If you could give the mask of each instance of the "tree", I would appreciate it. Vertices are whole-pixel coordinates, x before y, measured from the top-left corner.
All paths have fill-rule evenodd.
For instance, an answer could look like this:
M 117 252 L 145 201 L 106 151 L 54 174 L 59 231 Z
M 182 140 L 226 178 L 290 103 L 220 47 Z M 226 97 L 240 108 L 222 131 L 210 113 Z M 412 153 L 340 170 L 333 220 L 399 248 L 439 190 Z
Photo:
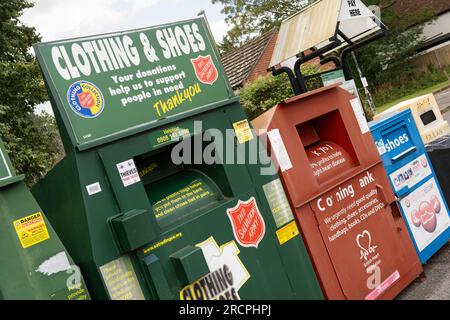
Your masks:
M 275 77 L 270 74 L 266 76 L 258 78 L 252 82 L 247 84 L 241 89 L 239 94 L 241 103 L 248 117 L 252 120 L 269 109 L 286 99 L 294 96 L 293 91 L 286 73 Z M 306 64 L 302 66 L 302 73 L 305 75 L 315 74 L 320 72 L 318 65 Z M 317 82 L 315 79 L 307 83 L 309 89 L 313 89 L 321 86 L 321 81 Z
M 41 39 L 34 28 L 23 25 L 19 20 L 24 9 L 32 7 L 32 3 L 26 0 L 10 0 L 0 2 L 0 133 L 12 160 L 13 164 L 18 172 L 25 174 L 27 183 L 32 184 L 48 171 L 62 152 L 59 135 L 54 122 L 51 118 L 34 114 L 34 106 L 48 100 L 40 70 L 35 58 L 29 48 Z
M 417 55 L 417 49 L 424 41 L 422 34 L 425 22 L 432 20 L 437 13 L 425 6 L 417 6 L 417 9 L 412 12 L 403 12 L 399 14 L 392 9 L 398 0 L 362 0 L 367 6 L 374 5 L 379 6 L 382 14 L 381 20 L 389 29 L 388 35 L 377 41 L 363 48 L 357 52 L 358 60 L 365 76 L 369 79 L 374 91 L 376 100 L 380 103 L 384 103 L 390 100 L 390 98 L 395 98 L 392 91 L 397 89 L 402 86 L 408 86 L 408 82 L 412 81 L 416 78 L 414 65 L 409 61 Z
M 219 3 L 223 5 L 222 13 L 226 14 L 226 23 L 232 27 L 219 45 L 223 53 L 238 47 L 247 41 L 268 31 L 280 25 L 282 21 L 298 11 L 302 8 L 316 0 L 211 0 L 213 4 Z
M 405 59 L 413 57 L 416 53 L 416 49 L 424 40 L 422 34 L 424 26 L 423 22 L 428 21 L 435 15 L 434 11 L 425 7 L 410 13 L 403 12 L 401 15 L 395 13 L 390 7 L 397 2 L 394 0 L 362 0 L 368 5 L 376 5 L 380 6 L 382 17 L 382 21 L 389 27 L 389 32 L 387 36 L 376 42 L 361 50 L 361 56 L 364 72 L 374 79 L 380 71 L 398 63 L 404 63 Z

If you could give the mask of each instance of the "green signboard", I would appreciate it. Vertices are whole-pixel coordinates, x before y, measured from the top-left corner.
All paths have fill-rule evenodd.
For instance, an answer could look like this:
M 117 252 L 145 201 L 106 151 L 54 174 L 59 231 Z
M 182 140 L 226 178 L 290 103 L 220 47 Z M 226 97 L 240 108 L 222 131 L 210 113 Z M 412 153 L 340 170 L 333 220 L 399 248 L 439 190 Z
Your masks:
M 96 144 L 106 139 L 131 132 L 135 133 L 147 129 L 159 121 L 168 121 L 178 115 L 197 112 L 211 104 L 227 100 L 233 93 L 224 75 L 220 61 L 205 18 L 199 18 L 172 24 L 124 32 L 39 44 L 34 47 L 51 95 L 53 107 L 66 128 L 73 145 Z
M 347 80 L 345 80 L 345 76 L 343 70 L 335 70 L 337 71 L 328 72 L 321 75 L 321 78 L 324 86 L 328 86 L 339 82 L 343 83 Z

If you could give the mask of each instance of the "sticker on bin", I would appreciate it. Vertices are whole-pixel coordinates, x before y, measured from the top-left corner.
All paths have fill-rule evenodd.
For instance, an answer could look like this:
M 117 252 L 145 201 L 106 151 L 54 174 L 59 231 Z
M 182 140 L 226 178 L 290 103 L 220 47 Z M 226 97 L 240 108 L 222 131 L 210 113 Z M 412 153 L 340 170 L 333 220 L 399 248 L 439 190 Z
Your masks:
M 284 227 L 276 231 L 277 237 L 279 241 L 280 245 L 282 245 L 286 243 L 295 237 L 299 235 L 299 231 L 295 221 L 293 221 Z
M 276 224 L 277 228 L 279 228 L 293 220 L 294 220 L 294 216 L 285 193 L 280 179 L 277 179 L 263 186 L 263 190 L 267 200 Z
M 91 196 L 101 192 L 102 190 L 99 182 L 97 182 L 90 185 L 86 186 L 87 191 L 89 196 Z
M 136 183 L 141 181 L 140 178 L 139 173 L 137 169 L 133 159 L 131 159 L 118 164 L 117 163 L 117 168 L 123 184 L 125 188 L 126 187 L 130 186 Z
M 411 189 L 426 178 L 432 174 L 431 166 L 428 161 L 426 155 L 421 155 L 421 156 L 412 161 L 398 170 L 394 172 L 389 176 L 392 183 L 396 192 L 406 187 Z
M 233 123 L 233 127 L 239 143 L 242 144 L 247 142 L 253 140 L 253 134 L 249 124 L 248 120 L 244 120 L 237 122 Z
M 66 254 L 67 253 L 63 251 L 49 258 L 40 264 L 38 268 L 34 271 L 49 276 L 61 272 L 65 272 L 71 268 L 71 265 L 69 260 Z
M 401 200 L 400 204 L 403 210 L 407 222 L 413 234 L 413 237 L 419 251 L 421 252 L 450 227 L 450 220 L 445 203 L 439 190 L 437 183 L 435 179 L 432 179 L 426 183 L 405 198 Z
M 382 156 L 387 152 L 384 142 L 384 141 L 385 140 L 381 139 L 377 141 L 376 140 L 376 144 L 378 151 L 381 157 Z
M 180 292 L 180 300 L 240 300 L 239 291 L 242 286 L 250 279 L 250 275 L 245 266 L 239 257 L 240 251 L 234 240 L 221 246 L 220 247 L 212 236 L 202 243 L 195 245 L 201 249 L 210 271 L 207 275 L 183 288 Z M 206 282 L 209 286 L 203 286 Z
M 14 221 L 13 224 L 21 244 L 24 249 L 32 246 L 42 242 L 49 239 L 49 234 L 45 223 L 44 218 L 41 212 L 36 213 L 28 216 Z
M 251 197 L 248 201 L 243 201 L 239 200 L 236 206 L 227 210 L 227 214 L 231 222 L 234 235 L 239 244 L 244 247 L 252 247 L 257 248 L 264 237 L 265 233 L 265 224 L 262 216 L 258 208 L 255 197 Z
M 365 300 L 375 300 L 398 280 L 400 279 L 400 272 L 396 271 L 391 275 L 382 283 L 374 290 L 368 295 L 365 298 Z
M 123 256 L 100 267 L 100 271 L 106 287 L 112 300 L 144 300 L 144 296 L 129 256 Z
M 354 99 L 350 100 L 350 102 L 358 122 L 362 134 L 368 133 L 370 131 L 364 111 L 360 101 L 358 97 Z
M 271 146 L 272 152 L 274 153 L 282 172 L 288 171 L 293 168 L 293 166 L 286 148 L 281 136 L 279 129 L 275 129 L 268 132 L 268 136 Z

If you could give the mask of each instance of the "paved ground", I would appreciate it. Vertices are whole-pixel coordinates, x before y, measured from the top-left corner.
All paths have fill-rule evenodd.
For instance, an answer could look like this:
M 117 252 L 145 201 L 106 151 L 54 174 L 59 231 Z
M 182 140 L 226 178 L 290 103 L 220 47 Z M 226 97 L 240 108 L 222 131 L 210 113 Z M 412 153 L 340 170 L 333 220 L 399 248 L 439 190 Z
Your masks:
M 435 94 L 436 99 L 438 104 L 440 108 L 443 113 L 445 120 L 446 120 L 450 122 L 450 87 L 445 90 Z
M 450 244 L 446 244 L 424 267 L 424 271 L 425 277 L 416 281 L 401 294 L 397 299 L 404 300 L 450 300 Z M 435 94 L 435 96 L 445 119 L 450 122 L 450 88 Z
M 443 115 L 445 120 L 449 122 L 450 124 L 450 112 L 448 112 Z
M 450 108 L 450 88 L 448 88 L 445 90 L 435 94 L 436 99 L 442 111 L 443 110 Z
M 398 298 L 401 300 L 450 300 L 450 244 L 446 244 L 436 255 L 432 257 L 424 268 L 424 277 L 416 281 L 405 290 Z

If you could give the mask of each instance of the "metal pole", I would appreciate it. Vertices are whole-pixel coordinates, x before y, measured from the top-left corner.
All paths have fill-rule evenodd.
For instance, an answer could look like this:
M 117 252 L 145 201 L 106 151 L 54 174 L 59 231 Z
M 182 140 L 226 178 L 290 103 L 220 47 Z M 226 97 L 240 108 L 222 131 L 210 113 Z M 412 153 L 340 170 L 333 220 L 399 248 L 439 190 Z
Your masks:
M 366 97 L 367 97 L 370 107 L 374 115 L 376 112 L 376 107 L 374 103 L 373 98 L 368 88 L 363 84 L 363 85 Z M 362 83 L 363 76 L 362 71 L 360 67 L 354 51 L 351 52 L 353 58 L 360 78 Z

